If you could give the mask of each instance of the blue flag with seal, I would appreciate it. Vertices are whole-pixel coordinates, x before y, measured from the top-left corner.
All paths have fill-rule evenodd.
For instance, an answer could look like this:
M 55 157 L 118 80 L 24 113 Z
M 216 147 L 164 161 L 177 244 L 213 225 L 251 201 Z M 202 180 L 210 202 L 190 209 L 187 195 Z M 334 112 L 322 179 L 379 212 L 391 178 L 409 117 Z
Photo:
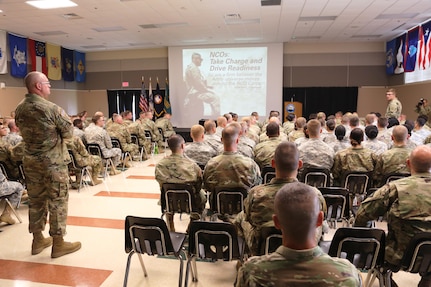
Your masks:
M 395 54 L 396 56 L 396 39 L 394 39 L 392 40 L 387 42 L 386 45 L 386 74 L 390 75 L 394 74 L 394 70 L 395 70 L 397 64 Z
M 74 81 L 74 58 L 73 60 L 74 55 L 73 50 L 67 49 L 62 47 L 61 49 L 62 67 L 62 74 L 64 81 Z
M 74 60 L 75 80 L 77 82 L 85 82 L 86 80 L 86 74 L 85 53 L 80 52 L 78 51 L 74 51 L 74 56 L 75 56 Z
M 9 46 L 11 63 L 11 75 L 18 78 L 24 78 L 27 73 L 27 38 L 22 37 L 18 36 L 8 33 Z
M 407 37 L 407 42 L 404 61 L 405 60 L 404 66 L 405 72 L 411 72 L 415 70 L 417 59 L 418 49 L 419 31 L 419 27 L 416 27 L 408 32 Z

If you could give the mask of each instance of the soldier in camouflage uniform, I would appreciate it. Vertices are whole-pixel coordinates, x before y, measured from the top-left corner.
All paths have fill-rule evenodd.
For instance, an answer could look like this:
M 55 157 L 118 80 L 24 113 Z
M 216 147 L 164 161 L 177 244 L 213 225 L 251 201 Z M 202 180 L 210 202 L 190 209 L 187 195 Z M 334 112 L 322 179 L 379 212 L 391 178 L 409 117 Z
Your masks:
M 238 152 L 243 155 L 253 159 L 254 158 L 254 154 L 253 150 L 256 144 L 252 139 L 248 137 L 248 132 L 249 132 L 247 123 L 242 121 L 239 123 L 241 130 L 238 145 Z
M 3 174 L 0 169 L 0 197 L 8 199 L 12 206 L 18 208 L 24 188 L 21 183 L 12 181 L 7 181 L 6 177 Z M 9 208 L 10 209 L 9 205 L 5 204 L 4 210 L 0 216 L 0 221 L 11 225 L 15 223 L 15 220 L 11 217 Z
M 296 118 L 295 114 L 291 113 L 289 113 L 287 117 L 286 123 L 285 121 L 283 124 L 283 129 L 285 133 L 287 135 L 295 129 L 295 122 Z
M 76 251 L 81 248 L 81 242 L 64 242 L 63 237 L 66 232 L 66 225 L 68 205 L 68 169 L 67 165 L 70 159 L 64 140 L 72 137 L 72 123 L 64 110 L 47 100 L 50 93 L 50 84 L 46 76 L 39 72 L 30 72 L 24 79 L 28 92 L 16 109 L 16 124 L 20 129 L 23 139 L 26 144 L 25 153 L 23 160 L 29 199 L 29 232 L 33 233 L 32 254 L 37 254 L 52 245 L 51 257 L 56 258 Z M 44 238 L 42 232 L 46 226 L 48 212 L 50 227 L 49 233 L 53 238 Z
M 190 132 L 191 137 L 194 141 L 191 143 L 187 143 L 185 147 L 185 151 L 184 152 L 186 156 L 196 162 L 200 167 L 204 167 L 211 158 L 212 158 L 219 154 L 209 145 L 204 141 L 204 128 L 200 125 L 193 125 Z
M 391 173 L 410 173 L 409 169 L 406 162 L 412 150 L 412 149 L 406 146 L 407 138 L 407 128 L 403 126 L 399 125 L 394 128 L 392 137 L 394 142 L 393 147 L 380 155 L 377 160 L 375 170 L 374 176 L 375 182 L 380 184 L 377 186 L 380 186 L 384 184 L 383 180 L 385 176 Z
M 318 120 L 312 119 L 307 124 L 307 131 L 310 139 L 301 144 L 298 148 L 300 155 L 300 159 L 302 160 L 304 168 L 323 168 L 329 170 L 332 168 L 334 161 L 334 153 L 330 146 L 323 142 L 320 138 L 321 129 L 321 125 Z
M 208 120 L 204 122 L 205 133 L 204 137 L 204 141 L 214 149 L 217 154 L 218 154 L 221 149 L 223 148 L 223 143 L 222 145 L 221 138 L 215 133 L 216 131 L 216 125 L 214 121 L 215 120 Z
M 149 112 L 145 112 L 145 116 L 144 118 L 140 120 L 141 126 L 142 127 L 144 131 L 149 131 L 151 134 L 152 141 L 158 143 L 159 147 L 163 146 L 163 141 L 157 127 L 152 119 L 153 117 L 153 112 L 151 111 L 147 111 Z
M 118 148 L 113 148 L 112 145 L 111 139 L 109 135 L 105 129 L 103 129 L 104 121 L 104 117 L 99 115 L 95 115 L 92 120 L 95 125 L 91 125 L 85 129 L 85 136 L 87 144 L 94 143 L 99 144 L 103 156 L 107 158 L 111 158 L 114 165 L 110 172 L 112 176 L 119 173 L 115 168 L 120 162 L 122 151 Z
M 266 129 L 266 133 L 269 139 L 270 140 L 258 143 L 254 149 L 254 159 L 261 169 L 265 166 L 270 165 L 273 158 L 276 147 L 281 143 L 281 139 L 279 137 L 279 125 L 275 122 L 269 123 Z
M 367 137 L 367 138 L 362 144 L 364 148 L 368 148 L 372 150 L 376 155 L 379 155 L 388 150 L 388 146 L 385 142 L 377 140 L 378 131 L 377 127 L 373 125 L 370 125 L 365 128 L 365 133 Z
M 175 132 L 174 129 L 170 120 L 171 118 L 171 114 L 167 113 L 165 113 L 163 117 L 156 120 L 155 124 L 157 128 L 161 128 L 163 132 L 164 137 L 167 138 L 168 138 L 176 133 Z
M 275 169 L 276 177 L 266 184 L 259 185 L 252 188 L 244 202 L 244 211 L 238 214 L 234 222 L 238 229 L 241 236 L 245 238 L 250 254 L 256 256 L 259 252 L 258 248 L 260 239 L 260 232 L 262 227 L 269 227 L 273 226 L 272 215 L 274 212 L 274 197 L 278 190 L 287 183 L 297 182 L 297 170 L 302 167 L 302 163 L 299 159 L 299 154 L 296 146 L 292 143 L 285 141 L 279 144 L 276 148 L 274 154 L 271 164 Z M 327 209 L 325 200 L 318 189 L 313 188 L 319 198 L 321 205 L 321 210 L 326 214 Z M 320 227 L 316 229 L 316 240 L 319 241 L 323 231 Z
M 340 182 L 344 174 L 350 172 L 373 172 L 377 161 L 377 157 L 370 149 L 364 148 L 361 145 L 364 134 L 360 128 L 356 128 L 351 131 L 350 136 L 352 147 L 340 151 L 335 155 L 334 164 L 332 168 L 332 173 L 335 181 Z
M 388 124 L 388 119 L 384 117 L 379 117 L 377 123 L 378 131 L 377 140 L 379 140 L 385 142 L 388 146 L 389 147 L 391 143 L 391 134 L 388 130 L 387 128 Z
M 9 174 L 8 176 L 14 179 L 20 178 L 19 177 L 19 170 L 16 162 L 12 160 L 11 154 L 11 150 L 13 146 L 8 143 L 4 139 L 7 133 L 7 127 L 3 125 L 0 124 L 0 137 L 3 137 L 0 141 L 0 161 L 1 161 L 5 164 L 7 169 L 8 169 Z
M 284 132 L 282 126 L 278 117 L 271 117 L 268 122 L 268 123 L 262 130 L 262 132 L 259 137 L 259 143 L 269 140 L 269 138 L 267 135 L 266 131 L 269 124 L 269 123 L 273 122 L 279 125 L 279 139 L 283 141 L 288 139 L 288 137 Z
M 334 150 L 334 154 L 335 154 L 339 151 L 351 147 L 350 141 L 345 136 L 346 132 L 346 128 L 342 125 L 340 125 L 336 127 L 334 132 L 336 137 L 336 141 L 329 144 L 332 149 Z
M 345 259 L 331 257 L 323 252 L 315 240 L 315 232 L 316 226 L 321 226 L 324 214 L 320 209 L 319 201 L 314 188 L 299 182 L 285 184 L 275 195 L 274 204 L 275 213 L 273 217 L 274 225 L 282 231 L 283 243 L 274 253 L 268 255 L 252 257 L 239 269 L 235 287 L 258 286 L 347 286 L 354 287 L 361 286 L 358 271 L 355 266 Z
M 205 207 L 206 200 L 206 196 L 203 190 L 201 190 L 202 184 L 202 172 L 199 166 L 193 161 L 184 156 L 184 139 L 179 135 L 172 135 L 168 141 L 168 145 L 172 152 L 173 153 L 169 156 L 160 160 L 155 169 L 155 178 L 159 184 L 161 190 L 164 183 L 188 183 L 193 185 L 194 189 L 194 197 L 192 209 L 195 212 L 201 214 Z M 166 215 L 170 231 L 175 231 L 172 213 Z M 192 220 L 199 219 L 193 213 L 189 219 Z M 164 204 L 162 201 L 162 207 Z
M 370 197 L 363 201 L 356 216 L 355 226 L 366 226 L 368 221 L 374 220 L 387 213 L 388 219 L 388 232 L 386 238 L 385 255 L 385 259 L 390 265 L 399 266 L 410 239 L 417 233 L 424 232 L 431 232 L 431 154 L 431 148 L 427 146 L 420 146 L 411 152 L 407 163 L 411 171 L 411 176 L 409 177 L 390 182 L 379 189 Z M 422 277 L 418 286 L 431 286 L 431 272 Z
M 78 119 L 73 120 L 73 135 L 78 137 L 83 141 L 85 141 L 84 122 L 83 124 L 82 120 L 78 118 Z
M 11 146 L 15 146 L 16 145 L 22 141 L 22 138 L 20 134 L 19 133 L 19 128 L 17 127 L 14 119 L 11 119 L 8 124 L 9 132 L 3 139 L 5 141 L 11 145 Z
M 392 117 L 398 119 L 400 116 L 402 112 L 402 106 L 401 102 L 397 99 L 395 89 L 388 89 L 386 93 L 386 97 L 388 101 L 388 105 L 386 110 L 385 117 L 388 118 Z
M 152 145 L 151 140 L 147 140 L 145 136 L 145 132 L 142 125 L 141 125 L 139 120 L 128 125 L 128 130 L 131 135 L 134 134 L 138 137 L 138 139 L 140 147 L 142 147 L 143 145 L 146 154 L 142 156 L 146 159 L 148 154 L 151 154 L 152 150 Z
M 214 196 L 216 187 L 225 186 L 236 186 L 249 189 L 250 188 L 261 183 L 261 175 L 259 167 L 253 160 L 237 153 L 238 136 L 239 138 L 240 129 L 237 124 L 230 124 L 224 128 L 222 134 L 224 149 L 223 153 L 211 159 L 207 164 L 204 171 L 204 188 L 211 193 L 210 203 L 212 204 L 215 200 Z
M 82 167 L 89 166 L 91 167 L 92 183 L 95 185 L 102 183 L 102 181 L 98 179 L 98 176 L 101 172 L 103 168 L 102 159 L 98 156 L 94 155 L 90 155 L 87 150 L 80 137 L 74 136 L 73 135 L 72 139 L 67 139 L 66 142 L 67 148 L 72 151 L 73 155 L 78 166 Z M 79 185 L 81 175 L 78 171 L 76 174 L 76 181 Z
M 306 119 L 303 117 L 298 117 L 295 123 L 295 130 L 294 130 L 288 134 L 288 139 L 290 142 L 294 142 L 297 139 L 301 137 L 305 137 L 305 135 L 303 129 L 306 123 Z
M 128 152 L 133 156 L 131 157 L 139 156 L 139 147 L 131 142 L 131 136 L 125 124 L 123 124 L 123 119 L 121 115 L 115 114 L 113 117 L 113 123 L 108 129 L 107 127 L 107 131 L 110 136 L 111 137 L 116 138 L 120 141 L 121 147 L 123 152 Z

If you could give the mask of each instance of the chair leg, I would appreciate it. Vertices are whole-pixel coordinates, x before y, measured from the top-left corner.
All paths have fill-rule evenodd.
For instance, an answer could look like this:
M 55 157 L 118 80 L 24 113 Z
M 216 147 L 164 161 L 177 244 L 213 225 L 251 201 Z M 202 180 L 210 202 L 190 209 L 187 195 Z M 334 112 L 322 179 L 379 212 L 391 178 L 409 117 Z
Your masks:
M 134 253 L 136 252 L 132 251 L 131 251 L 128 256 L 127 262 L 126 265 L 125 275 L 123 285 L 123 287 L 127 287 L 128 277 L 131 261 L 131 258 Z
M 18 213 L 17 213 L 15 209 L 11 204 L 10 202 L 6 197 L 5 200 L 6 203 L 9 207 L 12 212 L 17 218 L 20 223 L 22 223 L 22 220 Z
M 138 254 L 138 256 L 143 272 L 144 272 L 144 276 L 147 277 L 147 273 L 144 263 L 142 256 L 139 252 Z
M 184 270 L 183 263 L 183 259 L 181 255 L 179 256 L 180 262 L 179 277 L 179 287 L 182 287 L 183 277 L 183 268 Z
M 198 277 L 197 268 L 196 261 L 196 257 L 193 257 L 192 260 L 192 281 L 194 282 L 198 282 Z

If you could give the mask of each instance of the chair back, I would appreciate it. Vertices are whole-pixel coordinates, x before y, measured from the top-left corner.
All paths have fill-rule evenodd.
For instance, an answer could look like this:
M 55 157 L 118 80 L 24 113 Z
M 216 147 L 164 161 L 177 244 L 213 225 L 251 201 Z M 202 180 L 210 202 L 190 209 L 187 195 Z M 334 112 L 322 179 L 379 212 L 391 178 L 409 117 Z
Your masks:
M 114 148 L 118 148 L 122 150 L 121 142 L 120 142 L 118 138 L 112 137 L 111 136 L 111 141 L 113 149 Z
M 138 135 L 133 133 L 132 135 L 131 133 L 131 141 L 132 143 L 137 145 L 140 146 L 139 139 Z
M 341 219 L 348 221 L 350 215 L 349 204 L 348 204 L 350 197 L 349 192 L 346 188 L 336 187 L 321 187 L 319 189 L 325 199 L 326 204 L 327 208 L 326 220 L 329 222 L 331 227 L 336 227 L 336 222 Z
M 243 242 L 237 236 L 237 232 L 235 227 L 233 224 L 226 222 L 202 221 L 193 221 L 190 225 L 188 253 L 202 259 L 220 260 L 229 261 L 236 259 L 242 259 Z
M 157 127 L 158 130 L 163 140 L 165 140 L 166 139 L 164 135 L 163 129 L 159 127 Z
M 133 250 L 138 253 L 152 255 L 165 255 L 174 252 L 174 250 L 165 221 L 159 218 L 147 218 L 131 216 L 127 216 L 125 220 L 125 250 L 127 254 Z
M 261 174 L 262 174 L 263 182 L 264 184 L 270 182 L 272 178 L 275 178 L 275 168 L 274 168 L 271 166 L 263 166 Z
M 152 142 L 152 135 L 150 131 L 149 130 L 145 130 L 144 133 L 145 137 L 147 140 L 151 140 Z
M 281 230 L 278 229 L 273 226 L 266 226 L 261 228 L 260 233 L 260 237 L 258 245 L 259 255 L 269 254 L 274 252 L 278 247 L 282 245 L 282 237 Z
M 68 149 L 68 151 L 71 161 L 69 164 L 70 167 L 74 169 L 74 170 L 79 168 L 76 161 L 75 157 L 72 151 L 73 150 Z
M 392 181 L 400 179 L 406 177 L 410 176 L 412 174 L 406 173 L 388 173 L 383 180 L 383 183 L 386 184 Z
M 100 157 L 103 159 L 105 159 L 105 157 L 104 157 L 100 147 L 99 144 L 95 143 L 90 143 L 87 145 L 87 149 L 90 154 L 99 156 Z
M 190 214 L 192 211 L 194 199 L 194 188 L 191 184 L 181 183 L 165 183 L 162 185 L 161 198 L 162 212 L 183 213 Z
M 241 187 L 216 187 L 214 192 L 215 200 L 215 205 L 211 205 L 216 212 L 220 214 L 232 215 L 240 213 L 244 208 L 244 198 L 246 198 L 248 193 L 248 189 Z
M 303 181 L 304 183 L 317 188 L 322 187 L 328 187 L 330 184 L 330 171 L 326 169 L 322 168 L 305 168 L 302 173 L 303 177 Z
M 366 270 L 370 270 L 377 266 L 383 265 L 385 244 L 385 234 L 384 230 L 372 228 L 342 227 L 337 229 L 332 240 L 328 254 L 333 257 L 346 258 L 359 269 Z
M 424 232 L 420 233 L 417 233 L 410 241 L 405 251 L 401 263 L 403 271 L 404 270 L 411 273 L 418 273 L 422 276 L 431 273 L 431 232 Z
M 343 187 L 349 190 L 350 193 L 356 195 L 361 194 L 359 195 L 366 194 L 366 193 L 370 185 L 370 176 L 368 172 L 351 172 L 345 174 L 343 182 Z

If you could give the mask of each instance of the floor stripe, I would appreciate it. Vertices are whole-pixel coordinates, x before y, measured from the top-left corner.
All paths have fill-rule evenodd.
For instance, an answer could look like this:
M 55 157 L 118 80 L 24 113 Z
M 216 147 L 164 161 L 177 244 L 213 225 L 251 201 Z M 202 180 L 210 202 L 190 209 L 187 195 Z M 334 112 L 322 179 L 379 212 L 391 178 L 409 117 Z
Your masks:
M 0 260 L 0 278 L 2 279 L 19 280 L 67 286 L 79 286 L 96 287 L 100 286 L 113 271 L 78 267 L 74 267 L 39 263 L 26 262 L 11 260 Z
M 94 196 L 116 197 L 127 198 L 135 198 L 154 199 L 159 199 L 160 197 L 160 193 L 147 193 L 129 192 L 109 191 L 101 191 L 97 193 Z
M 106 228 L 119 229 L 124 229 L 125 220 L 114 219 L 92 218 L 88 217 L 68 216 L 67 221 L 67 225 L 79 226 L 90 227 Z
M 147 166 L 151 167 L 155 167 L 157 165 L 153 164 L 150 164 Z
M 129 175 L 128 177 L 127 175 L 127 179 L 139 179 L 154 180 L 155 178 L 155 176 L 147 176 L 133 175 Z

